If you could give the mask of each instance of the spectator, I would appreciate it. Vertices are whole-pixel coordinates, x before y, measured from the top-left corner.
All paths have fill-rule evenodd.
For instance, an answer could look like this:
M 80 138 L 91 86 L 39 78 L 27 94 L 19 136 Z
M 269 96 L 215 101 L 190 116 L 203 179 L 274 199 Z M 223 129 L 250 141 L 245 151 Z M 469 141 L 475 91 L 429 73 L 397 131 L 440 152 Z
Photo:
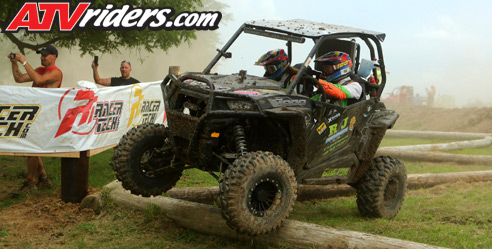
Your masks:
M 398 94 L 399 102 L 399 104 L 403 105 L 407 105 L 409 101 L 409 97 L 408 95 L 409 93 L 406 86 L 402 86 Z
M 56 61 L 58 54 L 57 50 L 53 45 L 49 45 L 35 52 L 41 55 L 41 66 L 35 69 L 33 69 L 24 56 L 18 53 L 11 53 L 7 56 L 11 60 L 13 77 L 17 83 L 32 82 L 32 87 L 51 88 L 60 88 L 62 83 L 63 75 L 60 69 L 56 65 Z M 52 186 L 52 182 L 48 177 L 41 158 L 37 156 L 29 156 L 27 159 L 27 176 L 20 189 L 21 192 L 25 192 L 39 188 L 49 188 Z M 21 73 L 18 66 L 17 62 L 23 65 L 27 73 Z M 35 184 L 35 177 L 38 176 L 38 182 Z
M 100 84 L 106 86 L 120 86 L 133 84 L 141 82 L 130 76 L 131 70 L 132 72 L 131 64 L 129 61 L 125 60 L 123 62 L 122 60 L 120 67 L 121 77 L 119 77 L 105 78 L 101 79 L 98 72 L 98 65 L 96 65 L 94 61 L 92 63 L 93 75 L 95 83 Z
M 349 77 L 352 70 L 352 61 L 349 55 L 343 52 L 336 51 L 332 51 L 321 56 L 316 59 L 315 62 L 322 63 L 322 72 L 319 81 L 326 93 L 330 96 L 337 99 L 342 100 L 341 105 L 343 106 L 347 106 L 347 99 L 360 99 L 362 92 L 362 87 L 358 82 L 352 81 L 350 77 Z
M 431 107 L 434 105 L 434 97 L 436 93 L 436 90 L 434 85 L 432 85 L 430 89 L 426 88 L 427 96 L 427 105 Z

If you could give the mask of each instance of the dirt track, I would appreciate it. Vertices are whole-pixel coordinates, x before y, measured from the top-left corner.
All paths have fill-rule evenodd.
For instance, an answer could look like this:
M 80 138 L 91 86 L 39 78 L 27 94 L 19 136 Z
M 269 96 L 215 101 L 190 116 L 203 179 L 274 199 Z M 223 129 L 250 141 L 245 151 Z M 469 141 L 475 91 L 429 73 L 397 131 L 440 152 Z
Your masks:
M 398 112 L 401 115 L 393 129 L 405 130 L 428 131 L 441 131 L 464 132 L 471 132 L 492 133 L 492 108 L 470 108 L 454 109 L 432 108 L 424 106 L 409 106 L 405 107 L 399 106 L 389 106 L 387 107 Z
M 63 241 L 58 242 L 59 238 L 65 235 L 64 230 L 68 227 L 76 226 L 95 217 L 94 211 L 88 209 L 80 209 L 78 204 L 64 203 L 59 197 L 50 197 L 42 196 L 31 196 L 23 202 L 13 206 L 8 207 L 0 211 L 0 229 L 3 225 L 9 231 L 11 235 L 3 241 L 0 237 L 0 248 L 4 246 L 6 247 L 21 248 L 28 245 L 33 245 L 39 248 L 45 247 L 47 243 L 52 246 L 56 244 L 63 247 Z

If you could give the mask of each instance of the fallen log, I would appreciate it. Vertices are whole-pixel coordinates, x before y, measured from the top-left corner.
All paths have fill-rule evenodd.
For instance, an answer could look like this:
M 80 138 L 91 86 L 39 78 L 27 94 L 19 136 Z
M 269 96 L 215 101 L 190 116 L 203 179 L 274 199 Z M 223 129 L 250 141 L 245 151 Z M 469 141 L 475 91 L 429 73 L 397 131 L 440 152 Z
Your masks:
M 423 162 L 421 161 L 430 162 L 434 162 L 438 163 L 447 162 L 454 162 L 460 164 L 492 165 L 492 156 L 474 155 L 463 155 L 433 152 L 411 151 L 406 151 L 394 150 L 388 147 L 382 147 L 376 152 L 376 156 L 383 155 L 394 156 L 401 160 Z
M 492 181 L 492 170 L 490 171 L 474 171 L 462 172 L 440 173 L 433 173 L 417 174 L 413 174 L 409 175 L 407 183 L 407 188 L 412 189 L 420 188 L 425 187 L 430 187 L 446 183 L 452 183 L 460 181 L 465 182 L 479 182 Z
M 219 191 L 219 186 L 214 186 L 212 187 L 193 187 L 177 188 L 173 188 L 167 191 L 166 194 L 167 196 L 178 199 L 191 201 L 210 204 L 217 200 L 218 195 Z
M 347 196 L 355 193 L 354 189 L 348 185 L 344 184 L 338 185 L 299 185 L 298 190 L 298 195 L 297 200 L 301 201 L 313 199 L 320 199 L 331 198 L 339 196 Z M 165 194 L 173 198 L 209 204 L 215 202 L 218 196 L 219 190 L 220 189 L 216 186 L 212 187 L 197 187 L 175 188 L 171 189 Z
M 170 198 L 161 196 L 148 198 L 136 196 L 120 188 L 118 188 L 110 192 L 111 198 L 116 202 L 124 206 L 140 209 L 144 209 L 149 205 L 155 205 L 159 207 L 164 215 L 176 222 L 179 225 L 196 231 L 202 233 L 215 235 L 277 246 L 287 246 L 293 248 L 306 248 L 310 247 L 321 248 L 439 248 L 432 246 L 423 244 L 359 232 L 349 231 L 302 222 L 289 220 L 285 221 L 282 227 L 277 231 L 264 236 L 255 237 L 251 237 L 239 234 L 227 226 L 220 214 L 219 208 L 209 205 Z
M 91 209 L 97 214 L 99 214 L 102 210 L 103 206 L 102 193 L 98 192 L 93 194 L 85 196 L 82 200 L 80 206 L 81 209 L 87 208 Z M 104 186 L 104 189 L 108 191 L 121 187 L 121 182 L 115 181 L 114 181 Z
M 449 139 L 464 140 L 479 139 L 488 136 L 492 135 L 491 133 L 475 133 L 453 132 L 427 131 L 421 131 L 399 130 L 395 130 L 391 129 L 386 131 L 385 135 L 386 137 L 405 138 L 411 137 L 416 138 L 440 138 Z
M 348 231 L 301 222 L 287 220 L 280 230 L 267 235 L 253 238 L 244 235 L 238 234 L 227 226 L 221 217 L 219 208 L 205 204 L 176 199 L 181 191 L 188 198 L 192 198 L 199 193 L 209 196 L 210 201 L 215 200 L 218 193 L 218 187 L 202 188 L 192 188 L 172 189 L 168 193 L 172 198 L 162 196 L 147 198 L 136 196 L 121 188 L 120 183 L 115 181 L 104 187 L 110 189 L 117 188 L 110 192 L 110 196 L 118 203 L 130 207 L 144 209 L 151 204 L 159 206 L 164 214 L 181 226 L 203 233 L 229 237 L 243 240 L 256 241 L 260 243 L 267 243 L 273 245 L 300 248 L 312 247 L 321 248 L 436 248 L 428 245 L 357 232 Z M 408 176 L 408 189 L 412 189 L 424 187 L 430 187 L 440 184 L 460 181 L 473 182 L 492 180 L 492 171 L 476 171 L 468 172 L 428 174 L 412 174 Z M 333 197 L 354 194 L 355 190 L 347 185 L 299 185 L 298 200 Z M 206 200 L 201 196 L 201 201 Z
M 492 170 L 490 171 L 478 171 L 464 172 L 442 173 L 412 174 L 408 175 L 407 182 L 407 189 L 416 189 L 424 187 L 430 187 L 446 183 L 451 183 L 459 181 L 469 182 L 492 181 Z M 355 194 L 355 189 L 345 184 L 338 185 L 299 185 L 298 192 L 298 200 L 301 201 L 316 199 L 322 199 L 340 196 L 346 196 Z M 219 190 L 218 187 L 205 187 L 201 188 L 174 188 L 168 191 L 166 194 L 173 198 L 204 203 L 212 203 L 217 199 Z
M 389 151 L 387 150 L 398 151 L 446 151 L 471 148 L 484 147 L 489 146 L 492 142 L 492 137 L 488 136 L 480 139 L 474 140 L 462 141 L 446 143 L 436 144 L 428 144 L 414 145 L 402 146 L 380 147 L 378 151 L 382 150 Z

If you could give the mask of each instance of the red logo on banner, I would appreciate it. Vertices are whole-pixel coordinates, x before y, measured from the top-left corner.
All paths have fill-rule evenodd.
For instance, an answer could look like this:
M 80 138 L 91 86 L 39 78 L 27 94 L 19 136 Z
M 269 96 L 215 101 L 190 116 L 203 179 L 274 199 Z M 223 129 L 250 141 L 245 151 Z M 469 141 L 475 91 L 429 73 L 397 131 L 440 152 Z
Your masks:
M 89 90 L 78 90 L 78 91 L 73 101 L 81 101 L 78 103 L 86 103 L 70 109 L 67 111 L 55 136 L 55 138 L 68 132 L 71 131 L 74 124 L 78 116 L 81 116 L 79 121 L 78 126 L 79 127 L 86 123 L 91 124 L 94 110 L 93 105 L 97 100 L 98 98 L 93 91 Z M 59 103 L 59 107 L 58 111 L 59 119 L 61 119 L 61 108 L 63 100 L 68 93 L 74 89 L 69 89 L 62 97 Z M 90 133 L 95 127 L 95 122 L 89 131 L 83 132 L 73 131 L 73 133 L 81 135 L 85 135 Z
M 93 130 L 95 135 L 110 132 L 114 132 L 118 130 L 124 102 L 120 100 L 106 101 L 101 101 L 97 102 L 98 98 L 92 90 L 78 90 L 74 99 L 75 105 L 79 104 L 78 106 L 68 109 L 62 119 L 61 107 L 66 96 L 69 92 L 76 89 L 70 89 L 60 98 L 58 113 L 59 119 L 62 120 L 59 128 L 55 136 L 55 138 L 64 134 L 70 131 L 77 135 L 89 135 Z

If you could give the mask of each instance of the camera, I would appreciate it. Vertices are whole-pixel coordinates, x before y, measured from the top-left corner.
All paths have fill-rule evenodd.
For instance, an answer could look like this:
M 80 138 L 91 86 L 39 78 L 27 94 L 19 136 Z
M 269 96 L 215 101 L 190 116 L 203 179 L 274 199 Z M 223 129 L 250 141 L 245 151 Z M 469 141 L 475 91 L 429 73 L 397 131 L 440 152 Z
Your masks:
M 12 53 L 8 56 L 10 56 L 10 59 L 15 59 L 16 58 L 16 54 L 14 53 Z

